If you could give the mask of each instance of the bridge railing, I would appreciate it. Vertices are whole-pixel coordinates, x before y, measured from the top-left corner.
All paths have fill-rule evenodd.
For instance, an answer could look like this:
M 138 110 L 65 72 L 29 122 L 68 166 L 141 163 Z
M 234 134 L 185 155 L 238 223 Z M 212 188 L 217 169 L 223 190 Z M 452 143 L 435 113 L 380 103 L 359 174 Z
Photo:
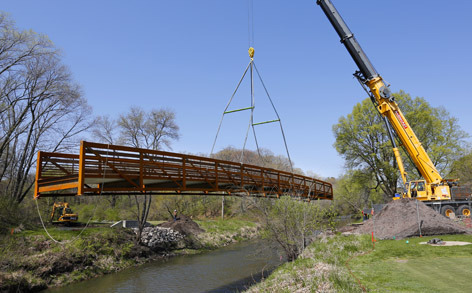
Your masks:
M 332 185 L 327 182 L 305 176 L 284 171 L 204 157 L 160 151 L 82 141 L 79 155 L 39 152 L 36 179 L 35 197 L 49 196 L 126 194 L 135 193 L 177 194 L 243 195 L 260 196 L 279 196 L 287 194 L 310 199 L 332 199 Z

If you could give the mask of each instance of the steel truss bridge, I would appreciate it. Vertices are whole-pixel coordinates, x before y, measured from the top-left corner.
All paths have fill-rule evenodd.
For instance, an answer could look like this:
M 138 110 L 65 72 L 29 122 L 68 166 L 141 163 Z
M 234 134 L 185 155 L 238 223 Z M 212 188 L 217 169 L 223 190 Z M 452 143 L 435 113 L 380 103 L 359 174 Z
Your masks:
M 44 152 L 38 152 L 35 190 L 34 194 L 35 198 L 55 196 L 88 196 L 111 195 L 149 194 L 216 195 L 251 196 L 258 197 L 278 197 L 288 195 L 310 200 L 317 199 L 333 199 L 333 190 L 331 184 L 320 180 L 284 171 L 204 157 L 176 153 L 81 141 L 80 154 L 71 154 Z

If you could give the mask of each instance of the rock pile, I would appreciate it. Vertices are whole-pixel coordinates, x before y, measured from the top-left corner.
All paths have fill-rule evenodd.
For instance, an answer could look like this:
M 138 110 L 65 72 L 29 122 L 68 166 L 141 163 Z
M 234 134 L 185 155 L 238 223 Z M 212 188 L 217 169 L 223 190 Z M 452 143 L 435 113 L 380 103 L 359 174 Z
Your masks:
M 154 250 L 166 250 L 177 246 L 178 242 L 184 238 L 184 235 L 170 228 L 166 228 L 157 226 L 155 227 L 145 227 L 142 232 L 141 238 L 142 244 L 143 244 Z
M 353 232 L 364 234 L 369 234 L 373 231 L 377 239 L 400 239 L 420 235 L 420 227 L 422 236 L 435 235 L 471 233 L 471 230 L 457 224 L 452 220 L 441 215 L 420 201 L 405 198 L 393 201 L 386 205 L 374 218 L 367 221 Z

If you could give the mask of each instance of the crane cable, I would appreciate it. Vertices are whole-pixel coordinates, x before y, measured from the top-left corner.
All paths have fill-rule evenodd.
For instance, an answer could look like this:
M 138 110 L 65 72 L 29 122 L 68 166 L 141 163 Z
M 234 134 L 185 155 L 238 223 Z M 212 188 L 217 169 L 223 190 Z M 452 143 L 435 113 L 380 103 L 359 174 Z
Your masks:
M 36 204 L 37 210 L 42 226 L 44 230 L 51 240 L 52 240 L 56 243 L 63 244 L 77 240 L 88 226 L 91 220 L 94 216 L 98 205 L 96 204 L 94 207 L 93 212 L 91 216 L 88 220 L 85 226 L 81 229 L 80 233 L 73 238 L 69 240 L 65 241 L 61 241 L 57 240 L 50 234 L 45 225 L 43 220 L 39 209 L 38 198 L 34 198 L 36 199 L 34 200 Z M 102 192 L 103 192 L 106 173 L 107 168 L 104 168 L 104 173 L 102 178 L 102 182 L 100 185 L 100 191 L 98 196 L 101 196 Z M 108 164 L 109 148 L 110 144 L 107 145 L 107 150 L 105 164 L 106 165 Z
M 254 47 L 254 26 L 253 7 L 253 0 L 248 0 L 248 46 L 249 48 Z
M 249 68 L 250 70 L 250 89 L 251 105 L 250 109 L 251 111 L 249 119 L 249 122 L 244 141 L 243 146 L 240 157 L 240 163 L 243 164 L 244 162 L 244 153 L 250 128 L 252 127 L 255 139 L 257 151 L 260 159 L 262 157 L 261 156 L 256 137 L 255 138 L 255 133 L 253 125 L 254 123 L 253 119 L 254 113 L 255 104 L 254 91 L 254 82 L 253 75 L 254 59 L 253 61 L 254 53 L 254 48 L 250 47 L 248 51 L 250 58 Z
M 283 140 L 285 149 L 289 163 L 291 174 L 292 172 L 292 179 L 290 185 L 292 190 L 294 185 L 294 172 L 293 165 L 287 143 L 286 138 L 280 117 L 277 110 L 258 69 L 254 61 L 254 31 L 253 2 L 252 0 L 248 0 L 248 38 L 249 50 L 248 50 L 250 61 L 236 87 L 225 108 L 221 117 L 220 122 L 215 137 L 210 154 L 210 157 L 212 157 L 225 114 L 237 112 L 245 110 L 251 110 L 249 121 L 245 136 L 244 141 L 239 160 L 242 165 L 244 162 L 244 154 L 250 129 L 252 128 L 252 132 L 253 134 L 258 156 L 261 161 L 262 165 L 265 165 L 266 163 L 260 149 L 255 128 L 254 126 L 267 123 L 278 122 Z M 255 98 L 254 97 L 254 69 L 262 85 L 277 118 L 276 120 L 254 123 Z M 228 109 L 248 71 L 250 72 L 250 81 L 251 103 L 251 107 L 233 110 L 228 110 Z
M 274 104 L 266 87 L 259 72 L 254 62 L 254 67 L 263 87 L 266 94 L 269 100 L 278 120 L 286 151 L 292 173 L 294 172 L 293 167 L 293 165 L 289 151 L 282 123 L 282 121 Z
M 228 102 L 222 114 L 212 147 L 210 157 L 213 155 L 216 144 L 225 114 L 227 114 L 247 110 L 252 110 L 249 118 L 249 122 L 244 141 L 242 152 L 240 158 L 240 163 L 244 164 L 244 153 L 250 129 L 252 128 L 257 150 L 259 157 L 263 160 L 254 126 L 261 124 L 276 122 L 279 122 L 279 126 L 284 143 L 285 150 L 288 158 L 291 171 L 293 173 L 293 166 L 285 134 L 280 116 L 270 95 L 253 58 L 254 56 L 254 50 L 251 46 L 249 53 L 251 59 Z M 258 123 L 254 123 L 253 118 L 255 106 L 254 89 L 254 83 L 253 72 L 255 70 L 257 76 L 263 87 L 265 93 L 270 102 L 277 119 L 275 120 Z M 238 90 L 248 71 L 250 72 L 251 84 L 251 107 L 233 110 L 228 110 Z

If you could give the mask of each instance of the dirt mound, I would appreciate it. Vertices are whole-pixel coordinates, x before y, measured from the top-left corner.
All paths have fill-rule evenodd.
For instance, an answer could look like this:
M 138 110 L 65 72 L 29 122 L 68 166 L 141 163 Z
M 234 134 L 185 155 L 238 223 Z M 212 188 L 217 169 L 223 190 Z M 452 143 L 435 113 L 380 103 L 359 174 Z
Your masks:
M 159 224 L 158 226 L 167 228 L 171 228 L 176 231 L 180 232 L 181 234 L 188 235 L 195 235 L 206 231 L 199 227 L 199 225 L 190 218 L 186 216 L 182 215 L 180 215 L 175 222 L 172 218 L 172 220 Z
M 421 234 L 424 236 L 434 235 L 471 233 L 471 230 L 457 224 L 451 220 L 441 215 L 420 201 L 418 201 L 418 214 L 417 211 L 417 201 L 410 199 L 399 199 L 391 202 L 384 207 L 374 218 L 367 221 L 353 232 L 367 234 L 374 232 L 377 239 L 400 239 L 420 235 L 419 229 L 421 226 Z

